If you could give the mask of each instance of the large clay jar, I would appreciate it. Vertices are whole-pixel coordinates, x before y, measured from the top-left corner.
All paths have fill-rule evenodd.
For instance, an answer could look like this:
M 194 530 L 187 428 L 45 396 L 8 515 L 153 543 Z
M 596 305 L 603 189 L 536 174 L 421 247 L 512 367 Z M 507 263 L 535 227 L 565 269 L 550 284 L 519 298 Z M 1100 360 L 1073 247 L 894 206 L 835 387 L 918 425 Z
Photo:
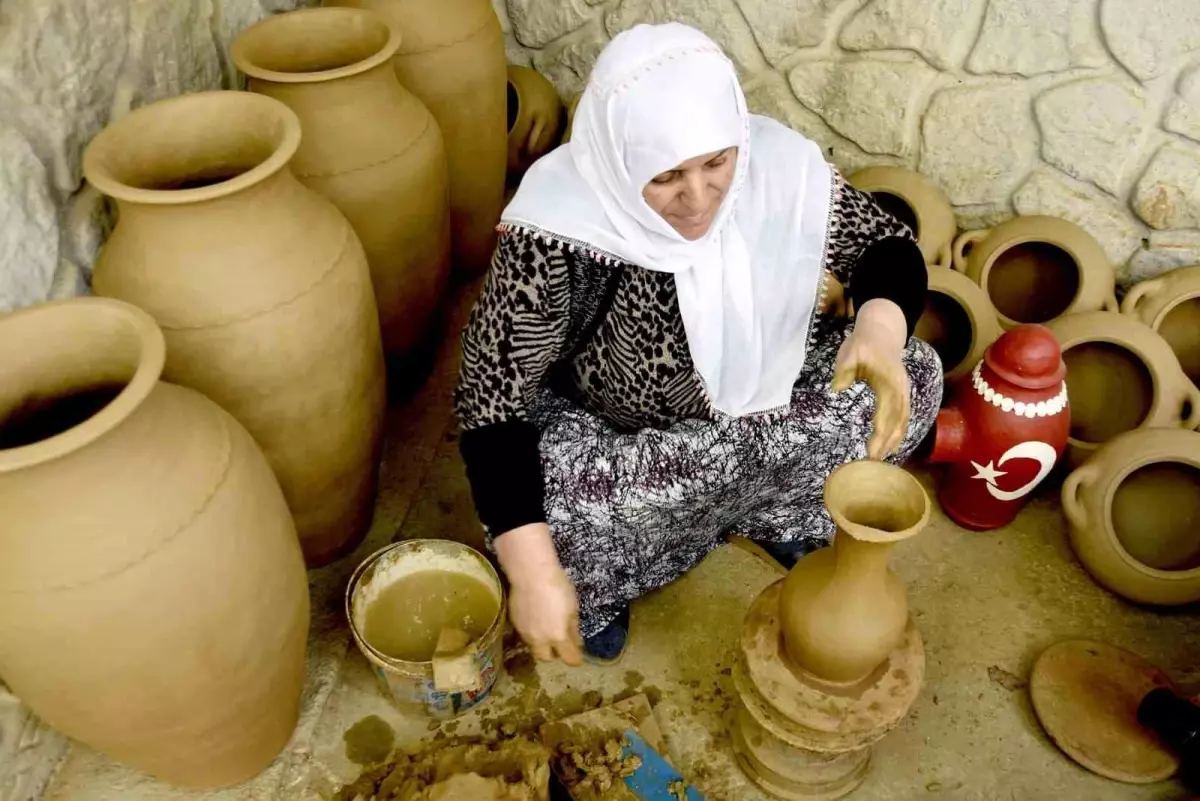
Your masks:
M 91 298 L 51 303 L 0 316 L 0 573 L 0 676 L 38 715 L 65 734 L 174 785 L 201 787 L 229 786 L 258 774 L 287 743 L 296 723 L 304 678 L 309 602 L 304 564 L 286 502 L 264 456 L 242 425 L 194 390 L 159 381 L 166 353 L 163 336 L 147 313 L 116 300 Z
M 1122 302 L 1122 313 L 1135 317 L 1158 332 L 1173 350 L 1187 376 L 1195 385 L 1200 386 L 1200 265 L 1174 270 L 1160 277 L 1142 282 L 1133 287 Z
M 507 97 L 507 66 L 502 30 L 490 0 L 325 0 L 326 6 L 352 6 L 376 11 L 400 32 L 401 43 L 393 62 L 401 83 L 421 100 L 437 120 L 445 142 L 449 168 L 453 255 L 456 269 L 472 275 L 487 271 L 495 242 L 495 229 L 503 207 L 507 151 L 506 103 Z
M 916 534 L 929 522 L 930 500 L 918 481 L 902 468 L 883 462 L 863 460 L 842 465 L 825 481 L 824 502 L 838 529 L 832 546 L 807 555 L 798 562 L 784 581 L 780 604 L 783 635 L 787 653 L 796 665 L 824 681 L 849 684 L 863 679 L 883 663 L 903 639 L 909 616 L 906 593 L 898 577 L 888 567 L 888 557 L 893 545 Z
M 508 146 L 507 167 L 510 179 L 520 177 L 535 161 L 560 144 L 565 118 L 564 107 L 553 84 L 534 69 L 510 64 L 508 68 L 507 91 Z
M 941 358 L 947 382 L 953 382 L 967 375 L 980 360 L 989 345 L 1001 335 L 1002 330 L 990 301 L 980 287 L 963 275 L 947 268 L 933 267 L 928 270 L 929 287 L 925 308 L 915 327 L 915 335 L 932 346 Z
M 1070 524 L 1070 540 L 1079 558 L 1097 581 L 1112 591 L 1136 602 L 1166 605 L 1184 604 L 1200 600 L 1200 433 L 1165 429 L 1140 429 L 1114 438 L 1064 481 L 1061 500 Z
M 849 176 L 848 182 L 858 189 L 870 193 L 882 208 L 907 225 L 913 232 L 928 265 L 946 268 L 951 268 L 951 249 L 957 230 L 957 224 L 948 199 L 941 189 L 919 173 L 903 167 L 877 166 L 864 169 Z
M 1061 344 L 1067 369 L 1067 385 L 1071 408 L 1071 432 L 1068 442 L 1067 461 L 1073 467 L 1079 465 L 1101 445 L 1117 435 L 1139 427 L 1194 428 L 1200 424 L 1200 392 L 1184 375 L 1177 359 L 1164 339 L 1147 326 L 1126 315 L 1097 311 L 1058 318 L 1047 325 Z
M 364 536 L 372 516 L 385 394 L 383 359 L 369 270 L 361 245 L 347 221 L 329 201 L 300 184 L 287 167 L 300 142 L 300 122 L 294 113 L 277 100 L 245 92 L 213 92 L 181 96 L 138 109 L 101 132 L 84 153 L 84 172 L 94 186 L 117 200 L 120 219 L 96 263 L 93 286 L 97 294 L 128 300 L 150 312 L 164 330 L 169 349 L 164 377 L 202 391 L 236 417 L 259 442 L 282 484 L 310 565 L 322 564 L 351 549 Z
M 364 247 L 370 265 L 385 351 L 391 356 L 404 357 L 425 337 L 449 276 L 450 241 L 446 157 L 438 125 L 420 101 L 398 83 L 391 61 L 401 41 L 380 17 L 360 9 L 320 8 L 302 10 L 269 18 L 246 30 L 235 42 L 230 53 L 237 66 L 249 76 L 249 89 L 282 101 L 299 116 L 304 135 L 289 168 L 303 183 L 331 200 L 348 218 Z
M 1022 323 L 1045 323 L 1063 315 L 1096 310 L 1118 311 L 1114 291 L 1114 273 L 1106 254 L 1094 238 L 1081 228 L 1065 220 L 1047 216 L 1030 216 L 1012 219 L 994 228 L 965 232 L 954 243 L 954 267 L 983 288 L 992 302 L 1002 326 L 1007 329 Z

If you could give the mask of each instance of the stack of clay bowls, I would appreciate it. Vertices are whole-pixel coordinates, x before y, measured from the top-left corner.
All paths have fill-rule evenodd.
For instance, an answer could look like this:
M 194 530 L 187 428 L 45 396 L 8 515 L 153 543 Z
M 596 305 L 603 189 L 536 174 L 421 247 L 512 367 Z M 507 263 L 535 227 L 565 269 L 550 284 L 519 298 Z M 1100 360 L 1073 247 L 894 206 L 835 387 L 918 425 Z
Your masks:
M 1071 527 L 1071 542 L 1084 565 L 1103 586 L 1133 601 L 1161 605 L 1177 605 L 1200 600 L 1200 434 L 1192 430 L 1200 426 L 1200 338 L 1196 333 L 1200 317 L 1200 266 L 1179 269 L 1135 286 L 1124 299 L 1120 314 L 1105 312 L 1069 316 L 1052 325 L 1064 346 L 1073 419 L 1069 457 L 1074 470 L 1062 488 L 1063 505 Z

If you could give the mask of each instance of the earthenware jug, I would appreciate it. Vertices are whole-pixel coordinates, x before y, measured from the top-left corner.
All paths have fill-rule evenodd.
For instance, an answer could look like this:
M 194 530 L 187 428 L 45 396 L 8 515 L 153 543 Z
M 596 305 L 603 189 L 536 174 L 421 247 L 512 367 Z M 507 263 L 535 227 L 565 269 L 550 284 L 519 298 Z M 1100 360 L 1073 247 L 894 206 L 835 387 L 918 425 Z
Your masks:
M 510 180 L 517 179 L 539 158 L 559 145 L 565 120 L 564 107 L 553 84 L 534 69 L 509 64 L 507 82 L 508 148 L 507 167 Z
M 503 207 L 507 149 L 506 103 L 507 97 L 506 60 L 503 33 L 490 0 L 325 0 L 325 6 L 352 6 L 380 13 L 400 34 L 401 42 L 393 61 L 401 84 L 421 100 L 438 122 L 445 143 L 449 169 L 452 242 L 455 269 L 470 274 L 482 274 L 488 268 L 495 243 L 495 230 Z
M 848 178 L 849 183 L 860 190 L 871 193 L 881 207 L 907 225 L 913 232 L 928 265 L 945 268 L 952 267 L 951 250 L 957 230 L 957 224 L 948 199 L 941 189 L 924 176 L 907 168 L 891 166 L 874 166 L 856 172 Z
M 162 334 L 148 314 L 112 299 L 85 298 L 46 304 L 0 316 L 0 598 L 0 677 L 48 724 L 119 761 L 179 786 L 212 787 L 236 784 L 262 771 L 287 743 L 296 723 L 304 678 L 309 599 L 304 563 L 286 501 L 258 445 L 232 417 L 198 392 L 159 380 L 167 352 Z
M 164 378 L 202 391 L 236 417 L 258 441 L 280 480 L 310 565 L 322 564 L 351 549 L 365 534 L 372 517 L 385 395 L 383 356 L 369 268 L 360 242 L 344 216 L 327 200 L 301 184 L 287 168 L 300 143 L 300 119 L 278 100 L 246 92 L 212 92 L 180 96 L 137 109 L 100 133 L 87 148 L 82 167 L 91 184 L 117 200 L 119 221 L 97 260 L 92 286 L 97 294 L 127 300 L 150 312 L 164 331 L 169 348 Z
M 1129 291 L 1122 303 L 1121 312 L 1135 317 L 1158 332 L 1173 350 L 1189 380 L 1200 387 L 1200 265 L 1173 270 L 1159 277 L 1139 283 Z
M 964 275 L 947 268 L 931 267 L 928 271 L 929 290 L 924 311 L 918 321 L 914 334 L 935 348 L 941 358 L 948 384 L 966 376 L 979 361 L 989 345 L 1001 335 L 1002 330 L 990 301 L 982 289 Z
M 232 45 L 231 55 L 240 70 L 249 76 L 249 89 L 282 101 L 300 117 L 303 136 L 289 167 L 301 182 L 330 199 L 350 222 L 363 245 L 370 265 L 385 352 L 400 360 L 425 338 L 449 277 L 450 241 L 446 156 L 439 127 L 419 100 L 399 84 L 391 63 L 401 37 L 370 11 L 348 8 L 314 8 L 270 17 L 244 31 Z
M 1011 329 L 993 343 L 971 373 L 971 379 L 956 386 L 948 404 L 937 416 L 930 462 L 948 464 L 939 486 L 938 499 L 945 513 L 959 525 L 972 530 L 990 530 L 1010 523 L 1027 503 L 1033 490 L 1049 475 L 1064 453 L 1070 428 L 1070 412 L 1062 351 L 1053 334 L 1045 326 L 1026 324 Z
M 1067 367 L 1067 383 L 1072 409 L 1071 429 L 1067 457 L 1070 466 L 1078 466 L 1102 444 L 1118 434 L 1140 427 L 1195 428 L 1200 424 L 1200 391 L 1187 379 L 1168 343 L 1152 329 L 1130 316 L 1103 311 L 1069 315 L 1052 321 L 1047 325 L 1060 342 Z
M 919 482 L 904 469 L 884 462 L 864 460 L 842 465 L 829 476 L 824 489 L 825 504 L 837 527 L 832 547 L 821 549 L 802 558 L 785 578 L 780 601 L 782 629 L 787 654 L 797 666 L 824 681 L 849 684 L 861 680 L 877 668 L 902 641 L 908 621 L 907 597 L 902 583 L 888 566 L 888 555 L 895 544 L 918 533 L 927 524 L 930 513 L 930 500 Z
M 1143 428 L 1114 437 L 1068 477 L 1062 488 L 1062 505 L 1070 524 L 1070 538 L 1077 556 L 1096 580 L 1110 590 L 1136 602 L 1173 606 L 1200 600 L 1200 432 Z
M 1007 329 L 1021 323 L 1046 323 L 1063 315 L 1098 310 L 1117 311 L 1112 266 L 1102 248 L 1090 234 L 1069 221 L 1047 216 L 1031 216 L 1012 219 L 994 228 L 965 232 L 954 243 L 954 268 L 964 273 L 984 289 L 996 309 L 1001 325 Z

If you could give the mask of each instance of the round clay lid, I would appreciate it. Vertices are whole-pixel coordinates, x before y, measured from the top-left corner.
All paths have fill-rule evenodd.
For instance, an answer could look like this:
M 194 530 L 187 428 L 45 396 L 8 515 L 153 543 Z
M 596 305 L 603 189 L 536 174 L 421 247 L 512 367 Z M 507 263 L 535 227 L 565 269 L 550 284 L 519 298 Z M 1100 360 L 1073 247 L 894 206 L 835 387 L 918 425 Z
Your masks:
M 1035 711 L 1042 725 L 1055 744 L 1074 760 L 1091 771 L 1114 780 L 1131 783 L 1152 783 L 1170 778 L 1179 768 L 1178 758 L 1150 731 L 1137 721 L 1138 706 L 1147 693 L 1158 687 L 1174 688 L 1171 681 L 1163 672 L 1140 657 L 1117 647 L 1093 641 L 1076 640 L 1057 643 L 1044 651 L 1034 666 L 1030 682 L 1030 693 Z

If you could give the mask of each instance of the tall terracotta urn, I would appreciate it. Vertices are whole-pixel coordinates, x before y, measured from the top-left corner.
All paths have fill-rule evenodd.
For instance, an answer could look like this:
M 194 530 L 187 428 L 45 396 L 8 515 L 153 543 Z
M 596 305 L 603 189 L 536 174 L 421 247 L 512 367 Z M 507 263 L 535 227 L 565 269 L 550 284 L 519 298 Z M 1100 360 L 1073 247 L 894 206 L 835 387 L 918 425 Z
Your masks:
M 309 565 L 322 564 L 350 550 L 365 534 L 372 516 L 385 394 L 383 358 L 370 275 L 363 249 L 347 220 L 329 201 L 299 183 L 287 167 L 300 143 L 300 122 L 280 101 L 248 92 L 213 92 L 181 96 L 138 109 L 102 131 L 85 151 L 84 171 L 91 184 L 117 200 L 120 219 L 96 263 L 93 284 L 96 294 L 127 300 L 150 312 L 164 331 L 169 349 L 164 378 L 202 391 L 240 420 L 260 444 L 285 491 Z
M 240 70 L 249 75 L 249 89 L 282 101 L 299 116 L 304 136 L 289 167 L 300 181 L 330 199 L 347 217 L 363 245 L 370 265 L 385 351 L 392 357 L 405 357 L 426 335 L 449 276 L 450 243 L 447 166 L 442 138 L 435 120 L 415 96 L 399 84 L 391 62 L 401 39 L 379 16 L 357 8 L 315 8 L 270 17 L 245 31 L 234 43 L 230 54 Z
M 937 185 L 922 175 L 907 168 L 891 166 L 874 166 L 855 172 L 847 180 L 858 189 L 871 194 L 882 208 L 907 225 L 913 232 L 928 265 L 947 269 L 951 267 L 951 249 L 957 230 L 957 224 L 947 196 Z
M 1127 432 L 1109 441 L 1067 478 L 1062 489 L 1062 505 L 1070 524 L 1070 541 L 1080 560 L 1097 581 L 1110 590 L 1136 602 L 1163 605 L 1177 605 L 1200 601 L 1200 432 L 1145 428 Z
M 304 676 L 310 601 L 303 559 L 284 497 L 261 451 L 241 425 L 201 393 L 159 380 L 166 354 L 164 339 L 150 315 L 117 300 L 90 298 L 52 303 L 0 316 L 0 571 L 0 676 L 40 717 L 67 735 L 167 782 L 198 788 L 236 784 L 262 771 L 288 741 L 296 724 Z
M 399 32 L 401 41 L 393 62 L 400 82 L 420 99 L 436 119 L 444 137 L 449 169 L 454 268 L 467 274 L 481 274 L 487 270 L 495 243 L 495 229 L 503 207 L 507 152 L 506 101 L 507 97 L 506 58 L 500 23 L 489 0 L 325 0 L 326 6 L 352 6 L 378 12 Z
M 1046 323 L 1064 315 L 1098 310 L 1117 311 L 1112 265 L 1097 241 L 1080 227 L 1066 220 L 1047 216 L 1016 217 L 993 228 L 966 232 L 955 240 L 953 258 L 954 268 L 964 273 L 985 290 L 996 309 L 1001 324 L 1006 330 L 1022 323 Z
M 507 167 L 510 180 L 517 181 L 535 161 L 560 144 L 566 116 L 563 104 L 553 84 L 534 69 L 517 65 L 508 65 L 507 94 L 508 146 Z
M 1173 270 L 1159 277 L 1139 283 L 1131 289 L 1122 302 L 1121 311 L 1141 321 L 1159 333 L 1167 342 L 1179 360 L 1182 368 L 1193 384 L 1200 387 L 1200 265 Z
M 1130 316 L 1102 311 L 1064 316 L 1047 324 L 1061 344 L 1067 369 L 1066 381 L 1071 403 L 1071 426 L 1066 460 L 1073 467 L 1079 466 L 1104 443 L 1118 435 L 1137 428 L 1196 428 L 1200 423 L 1200 391 L 1187 379 L 1168 343 L 1152 329 Z

